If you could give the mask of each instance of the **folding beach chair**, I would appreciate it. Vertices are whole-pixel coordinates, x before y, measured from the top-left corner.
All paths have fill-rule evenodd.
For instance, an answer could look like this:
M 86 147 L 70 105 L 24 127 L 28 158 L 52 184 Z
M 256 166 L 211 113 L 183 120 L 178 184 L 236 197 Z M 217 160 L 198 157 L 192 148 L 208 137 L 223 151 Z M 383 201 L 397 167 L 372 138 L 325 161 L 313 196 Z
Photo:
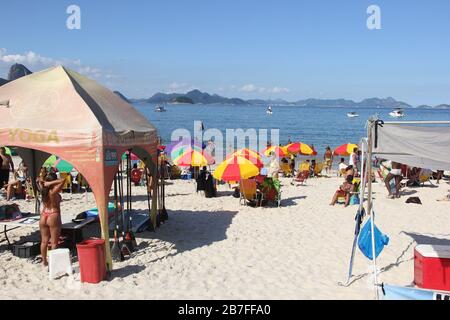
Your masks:
M 287 163 L 282 163 L 280 166 L 280 171 L 283 175 L 285 177 L 292 177 L 293 173 L 289 164 Z
M 421 184 L 422 188 L 426 182 L 429 182 L 433 187 L 434 185 L 431 180 L 432 176 L 432 171 L 430 170 L 422 170 L 419 176 L 419 183 Z
M 254 203 L 258 206 L 260 206 L 262 201 L 262 195 L 258 192 L 257 188 L 257 184 L 255 180 L 251 179 L 244 179 L 242 180 L 241 180 L 239 185 L 240 195 L 240 204 L 242 204 L 247 205 L 250 201 L 250 203 Z M 260 195 L 261 199 L 258 199 L 258 195 Z
M 317 163 L 314 169 L 314 176 L 316 177 L 320 177 L 322 176 L 322 172 L 325 164 L 324 162 L 320 163 Z

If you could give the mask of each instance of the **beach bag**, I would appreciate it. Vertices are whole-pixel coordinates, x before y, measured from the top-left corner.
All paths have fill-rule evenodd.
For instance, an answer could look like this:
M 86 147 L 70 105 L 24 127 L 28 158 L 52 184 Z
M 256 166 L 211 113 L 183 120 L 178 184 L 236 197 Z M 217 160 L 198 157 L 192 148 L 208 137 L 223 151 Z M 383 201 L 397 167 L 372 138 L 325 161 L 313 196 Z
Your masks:
M 350 199 L 350 205 L 359 205 L 360 201 L 359 200 L 359 196 L 357 195 L 352 195 Z
M 22 217 L 19 207 L 17 204 L 14 204 L 10 205 L 4 205 L 0 206 L 0 221 L 3 220 L 7 220 L 18 219 Z
M 371 229 L 371 219 L 370 217 L 361 230 L 358 240 L 358 246 L 361 251 L 368 259 L 373 260 L 372 248 Z M 374 229 L 375 237 L 375 256 L 378 257 L 381 252 L 384 248 L 384 246 L 388 245 L 389 241 L 389 237 L 381 232 L 375 224 Z
M 409 203 L 422 204 L 420 198 L 418 197 L 409 197 L 406 201 L 406 203 Z

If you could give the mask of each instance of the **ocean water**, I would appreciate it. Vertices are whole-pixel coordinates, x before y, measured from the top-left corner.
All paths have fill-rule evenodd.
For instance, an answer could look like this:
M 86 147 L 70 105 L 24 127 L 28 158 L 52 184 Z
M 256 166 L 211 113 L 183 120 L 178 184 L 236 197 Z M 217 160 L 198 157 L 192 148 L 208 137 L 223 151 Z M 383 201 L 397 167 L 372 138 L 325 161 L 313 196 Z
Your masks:
M 387 121 L 396 119 L 390 117 L 389 113 L 393 109 L 366 107 L 361 107 L 352 109 L 343 107 L 311 107 L 289 106 L 274 106 L 272 115 L 266 115 L 267 106 L 243 105 L 244 106 L 230 105 L 166 105 L 166 112 L 154 112 L 155 104 L 136 104 L 135 106 L 158 130 L 164 144 L 170 142 L 172 131 L 181 128 L 186 129 L 193 133 L 194 129 L 194 121 L 198 120 L 202 121 L 205 130 L 213 128 L 219 129 L 225 135 L 225 129 L 279 129 L 279 135 L 280 143 L 284 145 L 289 139 L 314 145 L 319 154 L 323 153 L 326 146 L 330 146 L 333 149 L 342 144 L 349 142 L 358 144 L 361 138 L 366 136 L 366 130 L 365 126 L 368 118 L 377 113 L 380 119 Z M 450 110 L 426 109 L 405 109 L 405 116 L 402 120 L 450 120 Z M 360 116 L 356 118 L 347 118 L 347 112 L 356 111 Z

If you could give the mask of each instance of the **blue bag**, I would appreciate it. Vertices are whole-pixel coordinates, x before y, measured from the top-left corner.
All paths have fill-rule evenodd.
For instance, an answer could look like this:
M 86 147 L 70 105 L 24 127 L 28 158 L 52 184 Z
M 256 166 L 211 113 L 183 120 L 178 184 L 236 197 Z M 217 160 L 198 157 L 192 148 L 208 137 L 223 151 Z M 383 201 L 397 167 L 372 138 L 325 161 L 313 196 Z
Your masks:
M 352 195 L 350 199 L 350 205 L 358 205 L 360 204 L 359 197 L 358 195 Z
M 373 260 L 372 248 L 371 231 L 371 219 L 370 217 L 361 230 L 358 241 L 358 246 L 361 251 L 368 259 Z M 375 224 L 374 228 L 375 236 L 375 247 L 376 257 L 378 257 L 382 250 L 383 250 L 384 246 L 388 245 L 389 241 L 389 237 L 381 232 Z

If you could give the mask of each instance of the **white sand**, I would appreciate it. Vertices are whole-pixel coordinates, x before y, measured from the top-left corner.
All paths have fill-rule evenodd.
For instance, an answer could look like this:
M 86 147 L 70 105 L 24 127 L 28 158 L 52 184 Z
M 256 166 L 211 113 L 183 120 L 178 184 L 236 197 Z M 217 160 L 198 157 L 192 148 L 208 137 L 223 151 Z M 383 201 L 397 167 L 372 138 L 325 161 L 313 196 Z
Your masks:
M 354 267 L 354 280 L 348 288 L 337 284 L 346 280 L 353 236 L 356 205 L 345 208 L 341 205 L 329 206 L 330 199 L 342 179 L 334 178 L 309 179 L 307 185 L 295 187 L 289 184 L 290 179 L 283 179 L 282 208 L 256 208 L 240 206 L 239 199 L 232 197 L 228 185 L 219 185 L 219 198 L 207 199 L 194 192 L 196 183 L 178 180 L 168 181 L 166 205 L 171 218 L 154 233 L 139 234 L 138 244 L 141 249 L 125 262 L 115 264 L 112 279 L 97 285 L 79 283 L 79 274 L 75 274 L 75 279 L 66 276 L 58 280 L 49 280 L 46 270 L 28 260 L 15 257 L 7 249 L 4 242 L 0 246 L 0 299 L 206 299 L 372 299 L 371 274 L 371 262 L 357 251 Z M 413 280 L 413 250 L 416 243 L 431 243 L 450 244 L 449 215 L 450 202 L 437 202 L 450 188 L 445 180 L 438 187 L 406 188 L 405 192 L 421 198 L 423 205 L 405 204 L 406 196 L 394 200 L 386 199 L 386 190 L 379 182 L 374 185 L 375 207 L 378 227 L 390 237 L 390 243 L 381 254 L 378 261 L 381 270 L 380 281 L 405 286 L 411 285 Z M 84 195 L 64 195 L 63 214 L 72 215 L 95 206 L 91 193 L 86 203 Z M 138 187 L 132 190 L 137 195 L 134 208 L 145 209 L 147 205 L 144 188 Z M 14 241 L 30 233 L 26 228 L 10 232 Z M 32 210 L 34 204 L 16 200 L 23 211 Z

